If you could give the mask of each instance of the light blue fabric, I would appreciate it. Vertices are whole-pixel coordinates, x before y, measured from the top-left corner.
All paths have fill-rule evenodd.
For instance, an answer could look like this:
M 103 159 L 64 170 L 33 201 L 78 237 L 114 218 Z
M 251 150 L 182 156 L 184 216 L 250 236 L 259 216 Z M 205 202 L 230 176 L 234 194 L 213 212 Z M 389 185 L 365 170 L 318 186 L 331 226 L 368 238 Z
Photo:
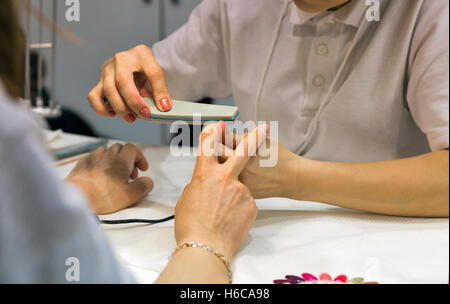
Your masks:
M 90 211 L 82 194 L 59 179 L 52 170 L 50 160 L 36 134 L 36 128 L 32 117 L 7 97 L 0 84 L 0 283 L 69 283 L 66 278 L 66 271 L 73 275 L 70 268 L 73 264 L 66 265 L 67 259 L 73 257 L 79 259 L 80 271 L 80 283 L 134 283 L 133 278 L 117 261 L 105 236 L 98 224 L 96 218 Z

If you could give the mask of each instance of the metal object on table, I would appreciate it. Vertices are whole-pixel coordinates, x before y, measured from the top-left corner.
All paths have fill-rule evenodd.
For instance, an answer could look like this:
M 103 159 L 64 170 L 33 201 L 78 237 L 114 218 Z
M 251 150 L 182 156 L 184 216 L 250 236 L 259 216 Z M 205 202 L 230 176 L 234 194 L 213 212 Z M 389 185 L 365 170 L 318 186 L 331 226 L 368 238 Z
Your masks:
M 54 155 L 57 160 L 61 160 L 87 153 L 91 152 L 97 148 L 104 146 L 107 146 L 109 141 L 106 139 L 100 138 L 84 142 L 75 144 L 54 149 L 51 149 L 51 153 Z
M 35 104 L 32 108 L 33 113 L 44 118 L 54 118 L 61 115 L 61 110 L 59 106 L 55 101 L 55 83 L 56 79 L 55 75 L 56 71 L 56 55 L 57 21 L 57 0 L 52 0 L 52 29 L 51 31 L 52 39 L 51 43 L 43 43 L 42 39 L 43 33 L 43 0 L 39 0 L 39 12 L 40 16 L 38 19 L 38 43 L 32 44 L 30 42 L 31 31 L 30 30 L 31 5 L 30 0 L 27 0 L 26 19 L 25 34 L 26 38 L 25 59 L 25 89 L 24 96 L 26 101 L 31 105 L 34 103 L 30 102 L 32 98 L 30 80 L 30 49 L 37 49 L 38 59 L 37 92 L 36 100 Z M 51 49 L 51 90 L 50 99 L 48 105 L 45 105 L 42 94 L 43 82 L 43 72 L 42 51 L 45 49 Z

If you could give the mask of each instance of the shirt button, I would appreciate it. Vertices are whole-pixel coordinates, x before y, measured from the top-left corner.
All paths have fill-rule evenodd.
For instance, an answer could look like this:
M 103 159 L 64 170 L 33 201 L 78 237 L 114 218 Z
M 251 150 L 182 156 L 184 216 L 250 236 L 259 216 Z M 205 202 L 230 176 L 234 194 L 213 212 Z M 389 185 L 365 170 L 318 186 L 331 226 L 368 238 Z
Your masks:
M 314 78 L 313 83 L 315 87 L 322 87 L 325 83 L 325 77 L 321 75 L 318 75 Z
M 320 44 L 317 49 L 317 55 L 324 56 L 326 56 L 327 55 L 329 50 L 326 44 Z

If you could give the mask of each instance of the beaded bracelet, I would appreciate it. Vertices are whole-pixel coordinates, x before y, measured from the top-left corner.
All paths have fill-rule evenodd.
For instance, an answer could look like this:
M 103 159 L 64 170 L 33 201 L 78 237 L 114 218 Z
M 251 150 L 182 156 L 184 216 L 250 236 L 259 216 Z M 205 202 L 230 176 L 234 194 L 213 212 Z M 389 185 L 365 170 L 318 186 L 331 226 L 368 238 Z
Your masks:
M 222 254 L 208 246 L 207 245 L 195 242 L 185 242 L 177 247 L 173 253 L 169 258 L 169 260 L 171 260 L 175 254 L 179 252 L 181 250 L 187 248 L 199 248 L 207 251 L 213 254 L 218 258 L 219 258 L 226 268 L 228 273 L 228 276 L 229 284 L 232 284 L 232 274 L 229 263 L 223 254 Z

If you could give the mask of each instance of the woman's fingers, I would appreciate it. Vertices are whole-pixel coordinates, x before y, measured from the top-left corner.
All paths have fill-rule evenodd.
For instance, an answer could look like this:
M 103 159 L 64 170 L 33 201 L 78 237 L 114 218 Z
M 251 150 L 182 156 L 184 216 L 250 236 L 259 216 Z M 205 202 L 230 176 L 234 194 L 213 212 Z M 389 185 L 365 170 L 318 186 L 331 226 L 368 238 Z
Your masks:
M 98 114 L 103 116 L 112 117 L 116 116 L 115 112 L 110 105 L 105 103 L 104 101 L 103 94 L 102 90 L 103 84 L 102 82 L 99 82 L 91 91 L 88 96 L 87 99 L 90 104 L 91 108 Z
M 115 68 L 110 66 L 105 67 L 103 82 L 103 94 L 116 113 L 123 119 L 127 122 L 132 123 L 136 122 L 136 117 L 132 110 L 130 109 L 122 98 L 116 85 L 115 74 Z
M 143 45 L 141 45 L 125 52 L 119 52 L 112 58 L 106 61 L 102 68 L 100 80 L 96 87 L 89 92 L 88 100 L 95 112 L 101 115 L 111 117 L 117 114 L 127 122 L 132 123 L 136 121 L 136 114 L 143 118 L 147 118 L 151 115 L 150 108 L 142 97 L 147 97 L 154 98 L 157 106 L 160 111 L 169 111 L 172 107 L 171 97 L 168 90 L 163 71 L 156 60 L 151 49 Z M 105 98 L 107 102 L 103 102 Z
M 200 136 L 199 155 L 197 163 L 201 164 L 205 163 L 214 164 L 218 164 L 218 154 L 220 153 L 221 145 L 221 136 L 222 130 L 220 124 L 216 123 L 211 123 L 206 126 L 202 132 Z
M 143 99 L 140 94 L 136 85 L 134 73 L 139 71 L 139 64 L 133 56 L 133 54 L 128 52 L 124 52 L 115 54 L 115 79 L 116 85 L 120 94 L 126 102 L 127 106 L 135 113 L 139 114 L 140 118 L 148 118 L 150 115 L 150 109 L 147 104 Z
M 245 135 L 246 134 L 243 134 L 235 133 L 228 129 L 225 123 L 226 122 L 223 122 L 222 133 L 222 143 L 229 148 L 234 149 L 235 149 L 240 142 L 241 142 Z
M 156 105 L 159 110 L 165 112 L 171 110 L 172 106 L 171 98 L 169 92 L 166 82 L 163 70 L 162 69 L 154 57 L 153 53 L 149 47 L 142 45 L 134 49 L 138 56 L 138 61 L 143 73 L 145 74 L 151 86 L 152 90 L 152 94 L 155 100 Z
M 233 156 L 229 157 L 225 164 L 231 167 L 230 168 L 237 178 L 246 166 L 251 157 L 255 156 L 257 151 L 262 144 L 266 141 L 268 132 L 269 130 L 267 125 L 262 125 L 255 129 L 251 132 L 247 134 L 244 138 L 237 146 Z
M 119 153 L 119 157 L 125 161 L 126 161 L 129 172 L 132 174 L 134 169 L 136 168 L 142 171 L 146 171 L 149 167 L 148 161 L 147 160 L 141 150 L 139 150 L 136 146 L 131 144 L 127 144 L 121 149 Z

